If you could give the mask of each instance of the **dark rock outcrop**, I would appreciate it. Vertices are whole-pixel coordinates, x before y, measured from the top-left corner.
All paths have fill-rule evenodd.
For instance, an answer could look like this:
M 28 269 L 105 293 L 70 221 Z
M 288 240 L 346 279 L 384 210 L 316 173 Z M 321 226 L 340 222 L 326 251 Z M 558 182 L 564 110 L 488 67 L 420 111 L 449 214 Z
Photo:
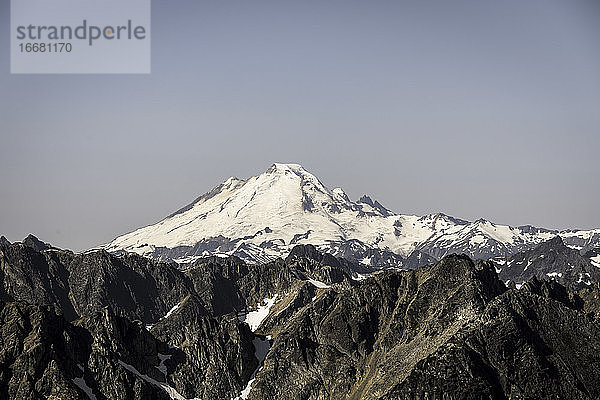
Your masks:
M 169 371 L 169 378 L 184 397 L 206 399 L 230 399 L 239 393 L 246 385 L 251 375 L 258 366 L 258 361 L 255 356 L 254 335 L 246 324 L 240 322 L 235 314 L 229 314 L 219 318 L 208 317 L 197 312 L 197 308 L 185 303 L 177 314 L 160 322 L 152 328 L 152 334 L 177 349 L 177 354 L 172 360 L 173 369 Z
M 520 285 L 534 277 L 540 280 L 554 280 L 574 291 L 591 285 L 595 282 L 600 282 L 600 269 L 592 265 L 590 259 L 581 255 L 579 251 L 566 246 L 560 237 L 556 236 L 552 239 L 539 245 L 533 249 L 518 253 L 509 258 L 498 266 L 500 279 L 506 282 L 510 281 Z
M 215 319 L 201 316 L 202 323 L 197 326 L 188 324 L 180 333 L 188 335 L 179 348 L 158 339 L 141 325 L 116 315 L 108 308 L 69 323 L 50 306 L 38 306 L 17 302 L 0 302 L 0 397 L 7 399 L 65 399 L 87 398 L 86 390 L 99 400 L 118 399 L 151 399 L 170 400 L 174 394 L 202 399 L 230 398 L 242 389 L 258 363 L 254 354 L 253 335 L 245 324 L 240 323 L 234 318 Z
M 298 246 L 287 259 L 251 266 L 235 258 L 208 257 L 185 265 L 156 262 L 134 255 L 115 256 L 102 251 L 80 254 L 54 249 L 37 251 L 20 243 L 0 245 L 0 399 L 86 398 L 86 390 L 98 399 L 142 399 L 197 398 L 204 400 L 236 398 L 245 387 L 249 399 L 527 399 L 531 398 L 600 399 L 600 286 L 596 283 L 574 290 L 555 280 L 542 280 L 535 273 L 517 290 L 501 283 L 492 262 L 472 262 L 467 256 L 451 255 L 432 265 L 406 271 L 390 269 L 355 276 L 349 262 L 321 254 L 313 246 Z M 573 255 L 554 241 L 541 250 L 555 254 L 553 267 Z M 252 329 L 241 320 L 259 307 Z
M 194 292 L 192 282 L 172 264 L 153 261 L 136 255 L 129 254 L 115 256 L 103 251 L 96 251 L 80 254 L 55 249 L 43 251 L 38 251 L 26 245 L 17 243 L 10 245 L 0 245 L 0 300 L 21 301 L 42 305 L 54 305 L 69 320 L 97 311 L 108 305 L 117 315 L 149 322 L 154 322 L 164 315 L 184 297 Z
M 520 290 L 507 290 L 497 278 L 491 263 L 473 264 L 467 257 L 449 256 L 434 266 L 406 272 L 384 272 L 364 281 L 358 286 L 337 291 L 332 289 L 316 298 L 312 304 L 300 310 L 283 325 L 263 332 L 274 336 L 273 345 L 252 387 L 249 399 L 271 399 L 283 397 L 290 399 L 348 398 L 352 399 L 483 398 L 597 398 L 600 392 L 595 382 L 600 378 L 600 325 L 580 310 L 581 305 L 569 299 L 565 289 L 541 287 L 548 284 L 533 284 Z
M 129 372 L 118 361 L 124 359 L 143 369 L 134 359 L 146 361 L 139 352 L 135 358 L 127 355 L 144 348 L 142 354 L 150 356 L 155 340 L 149 335 L 144 339 L 139 337 L 140 329 L 124 320 L 118 320 L 108 312 L 95 318 L 93 324 L 95 331 L 90 331 L 78 325 L 71 325 L 50 306 L 37 306 L 23 303 L 1 302 L 0 308 L 0 392 L 3 399 L 67 399 L 86 398 L 85 387 L 98 399 L 168 399 L 164 390 Z M 90 320 L 80 322 L 84 325 Z
M 42 242 L 38 238 L 31 234 L 30 234 L 22 241 L 23 245 L 24 245 L 38 251 L 48 250 L 53 248 L 50 244 Z

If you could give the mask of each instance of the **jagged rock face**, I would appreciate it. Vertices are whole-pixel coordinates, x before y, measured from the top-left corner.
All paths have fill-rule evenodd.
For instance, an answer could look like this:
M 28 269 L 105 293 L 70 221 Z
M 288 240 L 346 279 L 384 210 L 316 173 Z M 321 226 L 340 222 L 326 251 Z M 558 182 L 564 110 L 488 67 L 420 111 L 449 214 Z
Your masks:
M 176 354 L 171 361 L 173 368 L 169 373 L 169 379 L 184 397 L 204 399 L 225 399 L 232 398 L 243 389 L 258 365 L 253 342 L 254 336 L 247 325 L 240 322 L 235 314 L 230 314 L 218 319 L 200 315 L 191 307 L 184 306 L 174 317 L 162 321 L 152 328 L 152 334 L 177 349 Z
M 338 283 L 348 279 L 358 273 L 369 273 L 378 270 L 377 268 L 358 264 L 354 264 L 344 259 L 339 259 L 328 253 L 321 253 L 313 245 L 297 245 L 289 254 L 285 261 L 286 266 L 296 273 L 309 274 L 317 280 L 328 283 Z
M 266 298 L 298 290 L 298 281 L 304 282 L 311 279 L 326 285 L 345 282 L 347 285 L 351 278 L 352 274 L 356 275 L 356 269 L 354 265 L 345 260 L 336 258 L 330 255 L 318 252 L 314 246 L 306 245 L 300 245 L 294 248 L 286 260 L 279 260 L 262 265 L 248 265 L 236 258 L 226 258 L 212 257 L 198 260 L 186 266 L 185 275 L 191 279 L 198 294 L 206 308 L 214 315 L 221 315 L 246 309 L 253 309 Z M 373 272 L 375 269 L 364 266 L 357 269 L 364 273 Z
M 350 263 L 318 252 L 313 247 L 309 247 L 318 260 L 302 258 L 294 262 L 280 260 L 263 265 L 247 265 L 237 258 L 205 258 L 185 266 L 183 271 L 175 264 L 154 261 L 131 253 L 115 256 L 103 251 L 78 254 L 57 249 L 38 251 L 18 243 L 10 245 L 0 245 L 0 300 L 23 301 L 34 304 L 53 305 L 69 320 L 95 312 L 107 306 L 115 313 L 131 320 L 140 320 L 148 324 L 155 323 L 178 304 L 190 296 L 202 315 L 222 315 L 255 306 L 265 298 L 272 296 L 279 291 L 289 290 L 298 273 L 304 277 L 313 277 L 327 284 L 349 279 L 352 268 Z M 369 269 L 362 268 L 363 273 Z
M 577 250 L 567 247 L 559 236 L 543 243 L 533 249 L 520 253 L 500 262 L 498 266 L 500 279 L 506 282 L 512 282 L 519 285 L 533 277 L 542 280 L 554 280 L 574 290 L 580 289 L 600 281 L 600 269 L 594 266 L 588 258 L 581 255 Z
M 0 289 L 0 299 L 24 301 L 34 304 L 53 304 L 69 321 L 86 314 L 95 312 L 109 305 L 113 311 L 132 320 L 137 319 L 148 322 L 156 321 L 183 298 L 194 291 L 192 282 L 173 265 L 157 262 L 132 254 L 117 257 L 103 251 L 80 254 L 59 250 L 37 251 L 30 247 L 17 243 L 11 245 L 0 245 L 0 279 L 3 285 Z
M 292 399 L 348 398 L 355 399 L 473 398 L 596 398 L 600 392 L 595 382 L 600 378 L 600 326 L 560 293 L 538 282 L 519 291 L 505 289 L 497 279 L 490 263 L 474 265 L 466 258 L 452 257 L 431 268 L 402 273 L 387 272 L 362 282 L 357 287 L 339 292 L 328 291 L 317 298 L 311 306 L 300 311 L 282 327 L 252 388 L 249 399 L 287 398 Z
M 193 288 L 191 282 L 175 266 L 156 262 L 133 255 L 126 255 L 122 257 L 115 257 L 103 251 L 83 255 L 81 260 L 76 259 L 71 262 L 70 275 L 71 298 L 79 315 L 84 315 L 90 311 L 107 305 L 117 313 L 131 319 L 138 319 L 142 321 L 155 321 L 166 314 L 171 308 L 187 296 L 193 294 Z
M 88 324 L 96 329 L 90 330 L 67 322 L 50 306 L 38 306 L 13 302 L 0 304 L 0 363 L 2 372 L 0 376 L 0 392 L 5 399 L 64 399 L 87 398 L 83 387 L 90 387 L 97 399 L 168 399 L 164 391 L 124 369 L 117 361 L 124 360 L 136 365 L 141 369 L 150 362 L 143 356 L 151 357 L 153 348 L 156 355 L 155 340 L 146 332 L 145 334 L 132 324 L 109 313 L 94 318 L 94 322 L 80 321 L 81 325 Z
M 21 304 L 0 302 L 0 397 L 7 399 L 43 399 L 52 396 L 56 398 L 77 398 L 79 394 L 76 387 L 72 384 L 70 377 L 76 374 L 76 354 L 83 354 L 81 346 L 70 343 L 75 332 L 65 321 L 54 313 L 51 307 L 44 307 Z
M 579 297 L 584 301 L 583 307 L 584 311 L 594 318 L 600 319 L 600 283 L 596 282 L 591 287 L 587 287 L 579 291 Z
M 240 310 L 245 309 L 245 297 L 240 291 L 237 282 L 241 276 L 247 275 L 248 271 L 247 266 L 237 260 L 233 261 L 230 259 L 214 259 L 202 262 L 198 262 L 193 266 L 189 267 L 185 272 L 186 276 L 193 282 L 194 288 L 208 312 L 213 315 L 221 315 Z
M 454 258 L 443 261 L 433 270 L 427 268 L 404 273 L 390 271 L 378 274 L 338 293 L 332 290 L 321 293 L 310 306 L 303 308 L 282 327 L 277 328 L 282 332 L 275 339 L 264 366 L 257 376 L 250 399 L 277 398 L 285 394 L 286 398 L 379 398 L 391 389 L 389 385 L 410 371 L 412 366 L 437 343 L 441 343 L 464 323 L 455 321 L 467 320 L 484 307 L 485 302 L 505 290 L 489 268 L 477 270 L 467 258 Z M 303 382 L 290 392 L 291 382 Z M 275 335 L 278 331 L 274 330 L 262 332 Z M 385 377 L 376 371 L 386 371 Z
M 24 245 L 33 249 L 37 251 L 41 251 L 50 249 L 53 247 L 48 244 L 41 241 L 36 237 L 35 236 L 30 234 L 22 241 L 23 245 Z
M 54 313 L 49 313 L 65 331 L 72 332 L 68 343 L 76 343 L 79 350 L 60 350 L 80 354 L 79 358 L 72 357 L 56 368 L 69 379 L 63 386 L 73 390 L 68 381 L 82 376 L 78 365 L 85 366 L 85 381 L 99 398 L 163 398 L 166 392 L 157 386 L 156 382 L 167 384 L 183 396 L 203 399 L 232 398 L 239 394 L 258 365 L 255 347 L 256 337 L 245 323 L 239 321 L 236 312 L 248 307 L 255 308 L 265 297 L 291 289 L 296 279 L 293 271 L 315 277 L 322 270 L 328 271 L 328 276 L 348 278 L 340 268 L 341 262 L 331 259 L 335 267 L 317 264 L 293 263 L 287 266 L 283 260 L 265 265 L 248 266 L 236 258 L 199 260 L 182 272 L 171 263 L 160 263 L 135 255 L 114 256 L 102 251 L 80 254 L 57 250 L 37 251 L 21 244 L 0 247 L 1 268 L 4 291 L 3 300 L 19 300 L 34 304 L 50 304 L 71 321 L 72 325 Z M 166 375 L 157 370 L 161 357 L 168 357 L 164 364 Z M 140 378 L 140 374 L 149 376 L 153 382 Z M 155 323 L 144 328 L 142 321 Z M 58 346 L 55 341 L 48 345 L 52 348 Z M 25 303 L 7 303 L 24 307 Z M 315 253 L 321 260 L 323 255 Z
M 204 258 L 183 266 L 152 261 L 131 254 L 117 257 L 104 252 L 79 255 L 54 249 L 39 252 L 20 244 L 0 245 L 3 301 L 0 305 L 0 398 L 86 398 L 86 389 L 98 399 L 232 399 L 244 392 L 249 399 L 428 399 L 537 398 L 600 399 L 600 316 L 599 285 L 591 285 L 574 292 L 556 282 L 539 280 L 534 276 L 519 289 L 507 288 L 498 278 L 493 262 L 472 262 L 467 256 L 448 256 L 435 264 L 408 271 L 378 270 L 356 273 L 352 263 L 319 253 L 315 247 L 306 245 L 293 249 L 287 259 L 260 265 L 248 265 L 236 258 Z M 254 312 L 251 326 L 244 324 Z
M 560 303 L 544 297 L 527 295 L 516 291 L 510 291 L 492 301 L 477 320 L 461 329 L 447 341 L 417 363 L 404 380 L 395 385 L 383 398 L 410 398 L 427 394 L 431 396 L 441 396 L 445 393 L 452 393 L 455 398 L 596 398 L 600 394 L 595 383 L 600 376 L 597 351 L 599 344 L 595 336 L 598 332 L 598 326 L 593 324 L 581 313 L 564 307 Z M 555 323 L 561 321 L 573 323 L 576 327 Z M 448 370 L 448 363 L 461 367 Z
M 50 254 L 37 251 L 30 247 L 16 243 L 11 245 L 0 244 L 0 278 L 2 285 L 0 289 L 0 300 L 19 300 L 28 302 L 32 304 L 53 305 L 69 319 L 73 319 L 77 315 L 69 298 L 69 274 L 62 264 L 53 262 L 53 258 Z
M 142 326 L 117 316 L 108 308 L 69 324 L 50 306 L 38 306 L 13 302 L 0 304 L 0 396 L 7 399 L 65 399 L 86 398 L 85 388 L 98 399 L 160 399 L 181 398 L 185 395 L 204 400 L 230 397 L 242 389 L 258 362 L 254 355 L 253 335 L 245 324 L 240 323 L 236 318 L 216 319 L 204 316 L 199 318 L 198 326 L 185 322 L 178 333 L 188 335 L 183 343 L 169 337 L 164 341 L 160 334 L 152 335 Z M 181 348 L 174 348 L 172 342 L 180 343 Z
M 600 346 L 598 335 L 599 326 L 578 310 L 563 306 L 562 302 L 554 299 L 529 293 L 525 291 L 510 291 L 496 299 L 486 308 L 486 312 L 481 319 L 482 325 L 477 327 L 486 346 L 483 354 L 487 354 L 489 360 L 500 372 L 500 383 L 505 393 L 514 397 L 520 396 L 534 398 L 597 398 L 600 394 L 598 386 L 594 383 L 600 379 L 600 365 L 598 353 Z

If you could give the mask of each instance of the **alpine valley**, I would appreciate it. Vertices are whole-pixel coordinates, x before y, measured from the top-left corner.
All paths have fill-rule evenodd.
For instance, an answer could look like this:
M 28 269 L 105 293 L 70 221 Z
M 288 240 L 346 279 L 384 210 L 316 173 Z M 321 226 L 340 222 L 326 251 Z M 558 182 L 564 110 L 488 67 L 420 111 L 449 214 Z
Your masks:
M 442 214 L 419 216 L 396 214 L 366 195 L 353 203 L 341 188 L 329 190 L 314 176 L 296 164 L 274 164 L 265 173 L 247 180 L 230 179 L 158 223 L 116 238 L 113 242 L 82 253 L 55 248 L 31 235 L 15 244 L 0 236 L 0 399 L 127 399 L 277 400 L 398 399 L 441 400 L 468 399 L 599 399 L 600 391 L 600 229 L 556 231 L 528 226 L 512 227 L 481 220 L 469 222 Z

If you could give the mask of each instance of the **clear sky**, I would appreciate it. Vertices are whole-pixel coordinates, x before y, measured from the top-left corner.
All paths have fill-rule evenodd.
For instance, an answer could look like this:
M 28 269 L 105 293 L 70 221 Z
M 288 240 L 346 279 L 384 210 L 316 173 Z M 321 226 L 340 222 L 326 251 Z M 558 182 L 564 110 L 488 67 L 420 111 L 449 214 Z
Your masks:
M 300 163 L 331 188 L 341 186 L 354 200 L 366 192 L 396 212 L 423 214 L 437 211 L 468 219 L 484 218 L 513 225 L 530 224 L 551 228 L 600 228 L 600 4 L 597 0 L 415 1 L 241 1 L 153 0 L 151 75 L 9 75 L 9 1 L 0 4 L 0 233 L 15 241 L 31 233 L 58 246 L 81 250 L 109 241 L 117 235 L 157 221 L 232 175 L 242 178 L 261 173 L 275 161 Z

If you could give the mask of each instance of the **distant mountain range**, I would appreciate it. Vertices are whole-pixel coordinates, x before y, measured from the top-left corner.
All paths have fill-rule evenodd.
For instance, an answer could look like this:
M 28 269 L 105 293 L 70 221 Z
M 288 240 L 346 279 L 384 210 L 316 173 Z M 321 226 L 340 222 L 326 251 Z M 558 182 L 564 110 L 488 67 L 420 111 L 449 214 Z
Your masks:
M 190 261 L 207 255 L 234 255 L 249 263 L 266 263 L 280 257 L 284 259 L 295 245 L 302 244 L 314 244 L 319 251 L 369 266 L 409 269 L 432 263 L 448 254 L 463 253 L 474 259 L 507 258 L 536 246 L 557 236 L 561 237 L 565 245 L 584 254 L 600 247 L 600 229 L 588 230 L 550 230 L 527 225 L 515 227 L 496 224 L 483 219 L 471 222 L 439 213 L 422 216 L 396 214 L 368 196 L 363 196 L 356 202 L 350 200 L 341 188 L 331 190 L 323 185 L 319 179 L 298 164 L 273 164 L 265 173 L 243 180 L 232 177 L 176 212 L 157 223 L 118 237 L 102 247 L 112 253 L 131 252 L 162 260 Z

